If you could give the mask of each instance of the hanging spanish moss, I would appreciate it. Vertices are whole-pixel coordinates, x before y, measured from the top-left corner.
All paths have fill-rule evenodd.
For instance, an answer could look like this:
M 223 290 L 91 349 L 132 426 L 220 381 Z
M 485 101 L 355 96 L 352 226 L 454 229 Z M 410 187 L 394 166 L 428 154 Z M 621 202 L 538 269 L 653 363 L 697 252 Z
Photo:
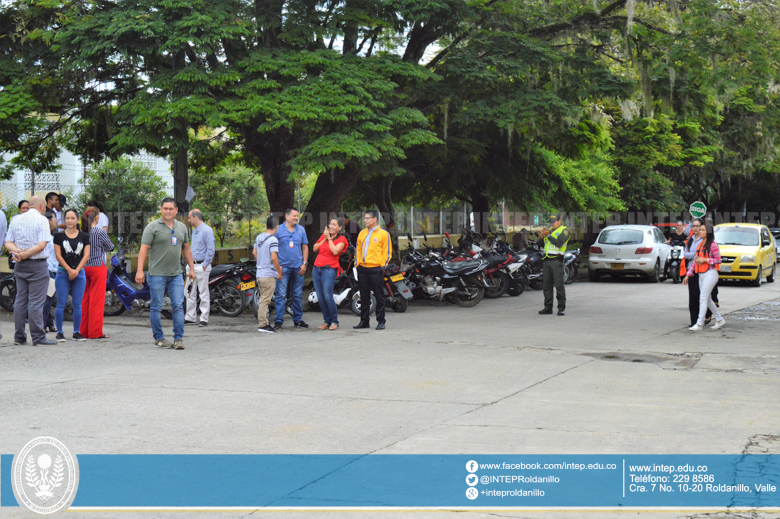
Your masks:
M 511 123 L 507 129 L 507 142 L 508 158 L 508 162 L 511 166 L 512 148 L 511 150 L 512 144 L 512 140 L 514 131 L 514 127 Z
M 676 73 L 673 67 L 668 67 L 669 80 L 670 86 L 670 103 L 673 98 L 673 95 L 676 77 Z
M 448 131 L 448 107 L 449 103 L 447 99 L 447 101 L 444 105 L 444 113 L 443 134 L 443 138 L 445 145 L 445 150 L 447 149 Z
M 593 5 L 593 9 L 596 15 L 598 15 L 600 14 L 600 10 L 598 8 L 598 0 L 593 0 L 592 5 Z
M 631 34 L 633 26 L 635 9 L 635 0 L 627 0 L 627 29 L 626 27 L 627 34 Z

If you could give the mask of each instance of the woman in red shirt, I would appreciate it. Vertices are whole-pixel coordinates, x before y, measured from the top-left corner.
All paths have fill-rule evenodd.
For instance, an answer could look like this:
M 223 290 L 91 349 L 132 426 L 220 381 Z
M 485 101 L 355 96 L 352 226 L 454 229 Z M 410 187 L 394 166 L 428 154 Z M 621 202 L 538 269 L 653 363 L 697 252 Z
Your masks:
M 313 247 L 314 252 L 318 252 L 313 271 L 313 281 L 324 319 L 324 323 L 317 329 L 324 330 L 335 330 L 339 328 L 338 317 L 338 311 L 333 292 L 336 279 L 341 273 L 341 269 L 339 265 L 339 257 L 344 251 L 348 244 L 347 240 L 341 233 L 344 226 L 344 219 L 340 217 L 334 217 L 330 221 L 328 226 Z

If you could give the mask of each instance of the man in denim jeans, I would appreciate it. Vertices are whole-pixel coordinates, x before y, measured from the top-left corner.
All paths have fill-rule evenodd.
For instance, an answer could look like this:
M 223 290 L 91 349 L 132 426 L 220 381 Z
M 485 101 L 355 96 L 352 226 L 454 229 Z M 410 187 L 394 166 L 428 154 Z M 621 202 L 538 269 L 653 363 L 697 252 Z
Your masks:
M 183 303 L 184 295 L 181 262 L 181 255 L 185 258 L 189 267 L 188 275 L 192 280 L 196 278 L 192 254 L 189 244 L 189 234 L 187 228 L 182 222 L 175 220 L 177 206 L 173 198 L 164 198 L 161 207 L 162 218 L 147 225 L 143 232 L 138 260 L 138 269 L 135 279 L 137 283 L 144 284 L 144 275 L 143 267 L 148 253 L 149 257 L 149 285 L 151 297 L 150 319 L 153 331 L 155 347 L 164 348 L 183 349 L 184 321 Z M 173 314 L 173 324 L 174 342 L 167 341 L 164 337 L 161 321 L 162 304 L 166 289 L 170 298 Z
M 288 290 L 291 290 L 291 302 L 294 326 L 298 328 L 308 328 L 308 324 L 303 321 L 302 297 L 304 278 L 307 269 L 308 255 L 308 242 L 306 233 L 302 226 L 298 225 L 299 213 L 296 209 L 286 209 L 285 214 L 285 224 L 280 226 L 275 236 L 278 241 L 278 259 L 283 271 L 283 278 L 277 280 L 275 295 L 275 318 L 274 331 L 280 331 L 283 323 Z

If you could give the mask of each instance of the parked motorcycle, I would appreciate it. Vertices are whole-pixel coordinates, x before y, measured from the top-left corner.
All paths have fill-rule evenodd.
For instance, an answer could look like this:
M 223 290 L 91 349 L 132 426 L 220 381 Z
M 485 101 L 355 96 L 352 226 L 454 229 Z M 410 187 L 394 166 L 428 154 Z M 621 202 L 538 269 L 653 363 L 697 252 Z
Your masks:
M 679 284 L 681 281 L 680 270 L 680 266 L 684 257 L 684 247 L 681 245 L 676 245 L 672 247 L 670 255 L 671 260 L 668 267 L 667 277 L 671 277 L 674 284 Z
M 573 249 L 575 250 L 567 251 L 564 255 L 564 284 L 573 284 L 576 280 L 580 265 L 580 249 Z
M 242 263 L 213 266 L 209 275 L 209 284 L 210 308 L 227 317 L 236 317 L 242 314 L 246 307 L 246 298 L 243 289 L 250 294 L 255 285 L 254 277 L 245 271 L 246 267 Z M 196 291 L 195 284 L 188 279 L 185 285 L 185 293 L 191 293 L 192 289 Z M 187 301 L 186 296 L 183 303 L 185 314 L 187 309 Z M 196 299 L 196 305 L 200 305 L 200 295 Z
M 7 311 L 13 313 L 16 293 L 15 277 L 11 274 L 0 280 L 0 305 Z M 119 315 L 124 311 L 124 307 L 118 299 L 112 287 L 109 286 L 107 279 L 106 296 L 104 310 L 104 315 L 112 316 Z M 72 302 L 72 298 L 69 294 L 64 313 L 64 320 L 69 322 L 73 320 Z M 56 295 L 52 304 L 53 311 L 57 307 Z
M 409 236 L 409 253 L 404 259 L 402 270 L 408 286 L 416 298 L 424 298 L 442 301 L 446 299 L 462 307 L 474 307 L 484 298 L 485 289 L 489 287 L 484 278 L 484 271 L 489 262 L 483 260 L 449 261 L 445 260 L 443 255 L 427 247 L 427 255 L 413 248 L 411 236 Z
M 144 311 L 149 310 L 151 305 L 151 296 L 148 284 L 148 277 L 147 272 L 143 285 L 138 284 L 127 270 L 125 260 L 125 249 L 121 248 L 111 259 L 112 266 L 107 279 L 107 292 L 105 314 L 111 316 L 119 315 L 126 310 L 136 312 L 136 316 L 140 317 Z M 163 300 L 162 315 L 168 318 L 172 318 L 172 309 L 170 297 L 166 295 Z M 107 294 L 110 288 L 111 295 Z M 123 241 L 120 236 L 119 242 Z

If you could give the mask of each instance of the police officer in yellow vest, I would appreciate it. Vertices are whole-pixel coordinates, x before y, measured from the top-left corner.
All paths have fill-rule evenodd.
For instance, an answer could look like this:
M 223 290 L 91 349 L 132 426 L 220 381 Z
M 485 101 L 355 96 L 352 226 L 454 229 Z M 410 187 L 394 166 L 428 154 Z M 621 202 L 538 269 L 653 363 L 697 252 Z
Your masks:
M 550 216 L 549 220 L 552 229 L 545 228 L 541 233 L 541 239 L 539 243 L 543 248 L 544 252 L 543 269 L 543 279 L 544 309 L 539 311 L 539 314 L 553 314 L 553 284 L 557 293 L 558 309 L 558 315 L 563 316 L 565 311 L 566 299 L 564 284 L 564 264 L 563 260 L 570 234 L 567 228 L 563 225 L 559 215 L 555 214 Z

